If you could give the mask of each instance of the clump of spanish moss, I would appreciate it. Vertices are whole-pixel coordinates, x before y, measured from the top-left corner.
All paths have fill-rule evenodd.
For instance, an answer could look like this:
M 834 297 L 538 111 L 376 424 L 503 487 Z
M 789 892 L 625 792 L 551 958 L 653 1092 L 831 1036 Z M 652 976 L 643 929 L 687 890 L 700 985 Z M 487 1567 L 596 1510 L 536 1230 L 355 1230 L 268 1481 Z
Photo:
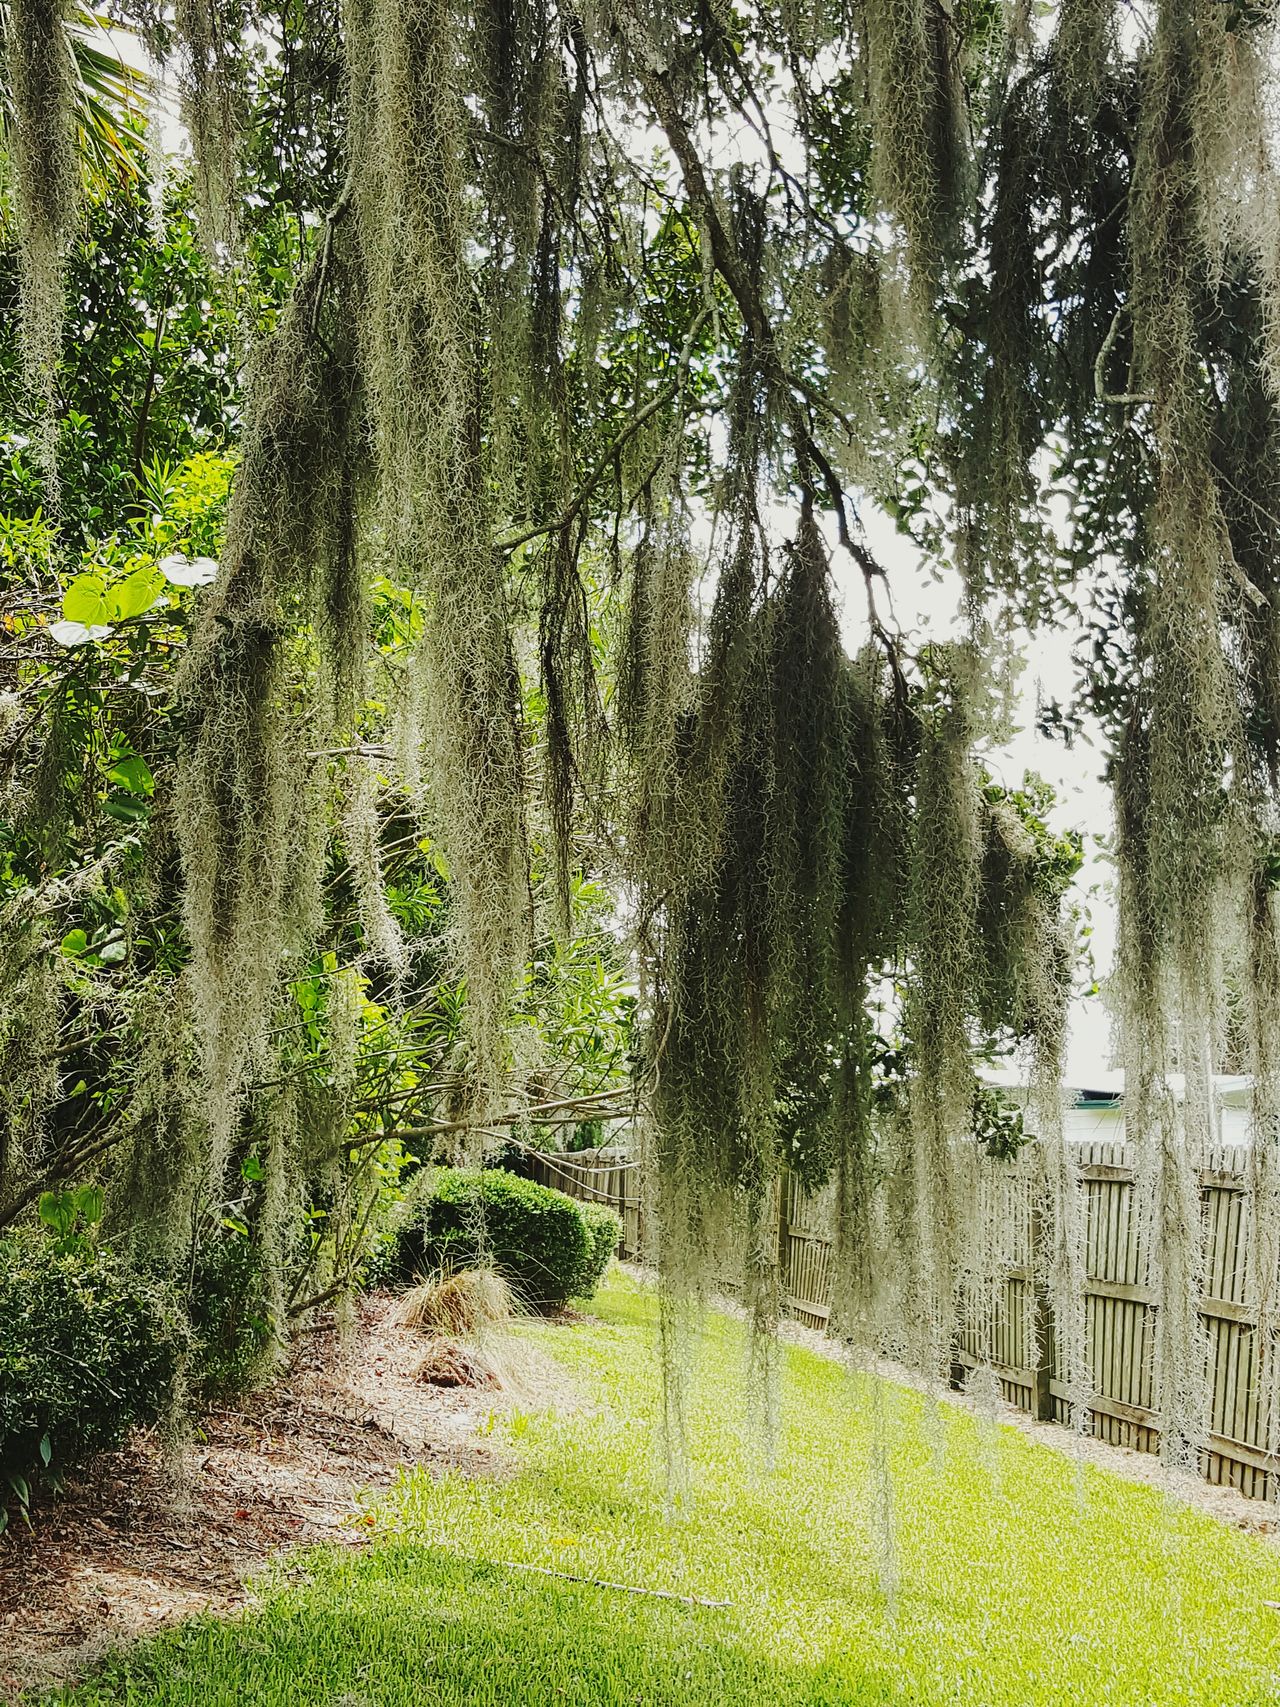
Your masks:
M 0 1203 L 39 1166 L 45 1141 L 45 1117 L 56 1102 L 58 1084 L 56 1046 L 64 995 L 58 967 L 39 924 L 12 911 L 5 921 L 4 940 L 0 953 L 0 976 L 5 999 L 0 1004 Z
M 6 17 L 4 47 L 13 121 L 9 137 L 20 248 L 20 291 L 23 364 L 27 384 L 42 413 L 38 443 L 46 474 L 53 479 L 57 430 L 55 414 L 56 380 L 63 322 L 62 263 L 77 220 L 80 189 L 80 168 L 76 150 L 75 77 L 69 33 L 74 9 L 64 0 L 12 0 Z
M 1087 124 L 1096 117 L 1104 83 L 1118 45 L 1118 8 L 1116 0 L 1060 0 L 1051 48 L 1052 97 L 1065 113 L 1070 113 L 1075 121 Z
M 950 15 L 936 0 L 862 0 L 860 25 L 866 58 L 867 100 L 872 142 L 871 176 L 876 197 L 903 229 L 913 290 L 923 312 L 931 305 L 947 263 L 954 255 L 969 186 L 968 127 Z
M 1244 576 L 1234 557 L 1213 467 L 1209 395 L 1198 346 L 1199 303 L 1212 270 L 1216 197 L 1205 164 L 1215 153 L 1226 60 L 1209 50 L 1223 39 L 1220 7 L 1160 7 L 1145 83 L 1132 189 L 1134 245 L 1131 307 L 1137 388 L 1150 397 L 1157 474 L 1146 521 L 1151 551 L 1151 583 L 1140 640 L 1150 665 L 1131 719 L 1117 783 L 1127 1058 L 1141 1207 L 1153 1277 L 1161 1298 L 1156 1353 L 1163 1454 L 1176 1467 L 1192 1467 L 1204 1426 L 1203 1331 L 1198 1305 L 1204 1269 L 1197 1169 L 1212 1137 L 1212 1052 L 1217 1034 L 1237 864 L 1236 810 L 1225 784 L 1244 742 L 1233 668 L 1222 637 Z M 1176 1101 L 1166 1076 L 1172 1059 L 1184 1074 L 1184 1096 Z
M 196 200 L 202 244 L 214 265 L 225 266 L 238 249 L 239 222 L 238 165 L 240 127 L 238 63 L 245 46 L 242 36 L 251 24 L 242 7 L 219 0 L 177 0 L 175 15 L 177 37 L 182 56 L 181 74 L 182 118 L 191 139 L 195 165 Z
M 378 777 L 374 760 L 358 756 L 347 768 L 347 799 L 344 817 L 344 841 L 353 878 L 366 954 L 371 961 L 398 978 L 404 971 L 405 951 L 401 933 L 386 898 L 381 849 L 381 831 L 378 807 Z
M 468 1020 L 480 1082 L 492 1093 L 501 1079 L 504 1023 L 525 934 L 527 914 L 523 773 L 516 673 L 502 555 L 496 552 L 483 449 L 481 324 L 468 255 L 467 110 L 463 96 L 460 24 L 451 7 L 440 0 L 383 0 L 348 10 L 353 204 L 368 302 L 361 319 L 363 370 L 369 393 L 387 536 L 398 578 L 419 590 L 426 613 L 416 672 L 419 714 L 442 842 L 453 872 L 453 922 L 458 970 L 466 978 Z
M 923 708 L 910 898 L 910 936 L 914 965 L 905 1023 L 915 1049 L 910 1097 L 911 1181 L 914 1209 L 909 1343 L 917 1366 L 940 1378 L 946 1377 L 959 1254 L 954 1139 L 965 1127 L 973 1092 L 969 1018 L 974 977 L 981 846 L 980 797 L 970 749 L 975 733 L 969 690 L 973 661 L 960 657 L 956 669 L 939 672 L 933 703 Z
M 317 847 L 311 827 L 323 804 L 319 766 L 308 754 L 326 732 L 295 706 L 293 688 L 307 661 L 294 638 L 301 623 L 332 606 L 329 590 L 354 573 L 353 407 L 350 370 L 333 365 L 316 327 L 323 322 L 332 340 L 343 335 L 330 293 L 341 291 L 332 256 L 315 268 L 260 358 L 243 467 L 233 499 L 219 578 L 205 606 L 179 683 L 187 726 L 177 797 L 178 829 L 186 879 L 185 906 L 213 1146 L 211 1171 L 215 1190 L 237 1129 L 247 1084 L 265 1058 L 268 1025 L 276 1005 L 286 953 L 305 944 L 312 920 L 297 915 L 298 900 L 319 892 L 304 855 Z M 333 653 L 332 636 L 320 629 L 321 650 Z

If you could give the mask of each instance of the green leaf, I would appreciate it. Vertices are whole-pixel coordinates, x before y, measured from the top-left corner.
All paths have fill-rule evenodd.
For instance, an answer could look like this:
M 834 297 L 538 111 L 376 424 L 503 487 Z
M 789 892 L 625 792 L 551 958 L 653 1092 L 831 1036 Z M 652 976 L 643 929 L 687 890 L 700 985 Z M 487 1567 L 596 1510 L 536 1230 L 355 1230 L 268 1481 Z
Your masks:
M 126 621 L 138 616 L 151 609 L 159 597 L 163 586 L 163 579 L 150 569 L 141 568 L 132 572 L 118 585 L 111 589 L 108 596 L 111 620 Z
M 63 597 L 63 617 L 70 622 L 77 622 L 91 627 L 107 623 L 110 619 L 111 614 L 103 581 L 97 576 L 82 574 L 75 577 L 66 590 Z
M 101 1186 L 87 1185 L 76 1188 L 73 1194 L 73 1200 L 76 1210 L 87 1225 L 94 1225 L 101 1221 L 104 1207 L 104 1195 Z
M 52 1458 L 52 1447 L 49 1435 L 45 1434 L 40 1440 L 38 1450 L 42 1461 L 47 1469 Z
M 127 943 L 122 939 L 109 940 L 96 950 L 97 956 L 103 965 L 117 965 L 122 963 L 126 960 L 128 952 Z
M 121 760 L 107 772 L 107 779 L 131 793 L 151 796 L 154 792 L 154 776 L 145 762 L 139 755 L 132 755 Z
M 264 1168 L 256 1155 L 248 1155 L 241 1164 L 241 1175 L 244 1180 L 254 1182 L 263 1180 L 266 1176 Z
M 65 1191 L 46 1191 L 40 1195 L 37 1206 L 39 1218 L 43 1224 L 64 1237 L 70 1233 L 75 1223 L 76 1211 L 72 1194 Z
M 60 944 L 61 952 L 70 957 L 80 957 L 88 951 L 88 941 L 86 933 L 83 929 L 74 929 L 65 935 Z
M 104 803 L 104 809 L 107 814 L 118 821 L 133 823 L 146 819 L 149 815 L 149 808 L 143 803 L 120 796 L 111 796 Z

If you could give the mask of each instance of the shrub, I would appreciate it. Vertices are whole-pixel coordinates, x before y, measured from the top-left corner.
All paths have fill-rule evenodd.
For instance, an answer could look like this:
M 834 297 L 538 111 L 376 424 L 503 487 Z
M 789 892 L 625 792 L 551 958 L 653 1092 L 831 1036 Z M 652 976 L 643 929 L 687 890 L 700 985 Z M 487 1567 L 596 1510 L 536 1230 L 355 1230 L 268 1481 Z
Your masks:
M 603 1204 L 584 1202 L 577 1205 L 589 1233 L 590 1247 L 588 1259 L 574 1287 L 574 1296 L 589 1298 L 594 1294 L 603 1279 L 609 1264 L 616 1253 L 622 1230 L 620 1218 L 615 1211 Z
M 55 1477 L 98 1450 L 119 1444 L 133 1424 L 154 1420 L 168 1404 L 189 1341 L 185 1321 L 171 1291 L 90 1242 L 22 1237 L 0 1244 L 0 1490 L 14 1492 L 25 1505 L 28 1484 L 47 1472 Z
M 260 1374 L 271 1335 L 260 1251 L 241 1233 L 228 1232 L 224 1236 L 202 1242 L 198 1248 L 187 1296 L 187 1308 L 195 1336 L 192 1364 L 194 1387 L 205 1397 L 228 1397 L 244 1390 Z
M 442 1269 L 448 1271 L 490 1262 L 523 1301 L 540 1310 L 560 1308 L 574 1295 L 593 1264 L 593 1236 L 578 1204 L 562 1193 L 498 1169 L 472 1170 L 439 1169 L 429 1178 L 413 1218 L 401 1233 L 400 1251 L 402 1271 Z

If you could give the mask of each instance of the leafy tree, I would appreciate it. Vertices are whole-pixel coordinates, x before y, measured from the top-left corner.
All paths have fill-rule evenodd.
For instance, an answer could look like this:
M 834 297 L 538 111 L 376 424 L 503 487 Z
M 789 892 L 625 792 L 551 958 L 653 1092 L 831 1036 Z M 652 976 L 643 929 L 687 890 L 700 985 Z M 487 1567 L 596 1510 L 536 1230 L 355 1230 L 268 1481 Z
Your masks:
M 1267 129 L 1276 60 L 1274 7 L 1203 0 L 1066 0 L 1050 14 L 999 0 L 734 8 L 394 0 L 276 12 L 265 36 L 253 0 L 189 0 L 121 9 L 181 71 L 201 240 L 223 291 L 248 290 L 257 328 L 217 581 L 199 597 L 176 681 L 169 856 L 180 896 L 190 1048 L 205 1098 L 198 1154 L 214 1199 L 269 1108 L 278 1030 L 300 968 L 329 950 L 335 847 L 345 854 L 363 974 L 395 987 L 402 974 L 382 831 L 393 810 L 416 816 L 449 875 L 439 968 L 465 993 L 466 1096 L 447 1123 L 492 1131 L 512 1116 L 513 1004 L 545 921 L 570 938 L 575 874 L 607 878 L 630 928 L 645 1044 L 637 1088 L 654 1123 L 663 1258 L 672 1276 L 705 1274 L 733 1218 L 747 1216 L 748 1294 L 762 1323 L 774 1297 L 767 1214 L 780 1153 L 838 1183 L 849 1333 L 880 1332 L 889 1273 L 895 1334 L 937 1375 L 948 1370 L 952 1308 L 972 1267 L 972 1051 L 1000 1032 L 1027 1039 L 1036 1091 L 1045 1275 L 1073 1405 L 1082 1402 L 1082 1249 L 1056 1095 L 1070 952 L 1061 849 L 1035 829 L 1036 810 L 987 788 L 979 755 L 1000 728 L 1001 632 L 1058 620 L 1084 602 L 1097 616 L 1078 701 L 1046 720 L 1103 719 L 1116 791 L 1129 1099 L 1162 1289 L 1158 1357 L 1165 1450 L 1188 1463 L 1196 1452 L 1199 1243 L 1194 1157 L 1208 1137 L 1209 1075 L 1227 960 L 1243 966 L 1262 1134 L 1280 1116 L 1280 953 L 1272 879 L 1277 813 L 1276 178 Z M 38 179 L 18 161 L 27 380 L 43 395 L 39 466 L 50 492 L 57 266 L 70 229 L 74 99 L 59 7 L 22 0 L 33 29 L 8 34 L 16 132 L 58 169 Z M 947 644 L 900 634 L 859 514 L 871 501 L 963 588 L 967 632 Z M 875 991 L 896 981 L 911 1085 L 893 1134 L 874 1131 Z M 59 774 L 62 729 L 86 752 L 84 695 L 21 734 L 29 774 Z M 846 657 L 832 600 L 833 552 L 865 589 L 867 645 Z M 1265 1246 L 1280 1253 L 1280 1172 L 1260 1146 L 1256 1202 Z M 290 1126 L 267 1181 L 296 1174 L 307 1134 Z M 104 581 L 106 657 L 119 645 L 114 571 Z M 1182 1114 L 1172 1113 L 1165 1079 L 1175 1059 L 1191 1076 Z M 7 974 L 11 990 L 49 955 L 37 936 Z M 1259 1344 L 1274 1347 L 1280 1315 L 1266 1303 Z M 289 113 L 284 137 L 267 141 L 263 116 Z

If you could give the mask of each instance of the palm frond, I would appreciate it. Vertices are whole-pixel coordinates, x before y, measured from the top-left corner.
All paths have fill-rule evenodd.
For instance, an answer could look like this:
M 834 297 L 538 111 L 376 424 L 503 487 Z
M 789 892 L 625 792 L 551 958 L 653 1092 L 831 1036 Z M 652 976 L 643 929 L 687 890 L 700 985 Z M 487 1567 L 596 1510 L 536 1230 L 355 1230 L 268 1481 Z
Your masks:
M 77 95 L 77 126 L 85 175 L 91 182 L 138 177 L 145 163 L 146 147 L 142 126 L 146 114 L 151 79 L 142 67 L 130 64 L 115 47 L 111 31 L 120 29 L 108 17 L 86 6 L 76 8 L 67 29 L 67 50 L 73 62 Z M 0 150 L 9 151 L 9 133 L 14 120 L 12 99 L 0 55 Z M 0 43 L 8 33 L 9 5 L 0 4 Z

